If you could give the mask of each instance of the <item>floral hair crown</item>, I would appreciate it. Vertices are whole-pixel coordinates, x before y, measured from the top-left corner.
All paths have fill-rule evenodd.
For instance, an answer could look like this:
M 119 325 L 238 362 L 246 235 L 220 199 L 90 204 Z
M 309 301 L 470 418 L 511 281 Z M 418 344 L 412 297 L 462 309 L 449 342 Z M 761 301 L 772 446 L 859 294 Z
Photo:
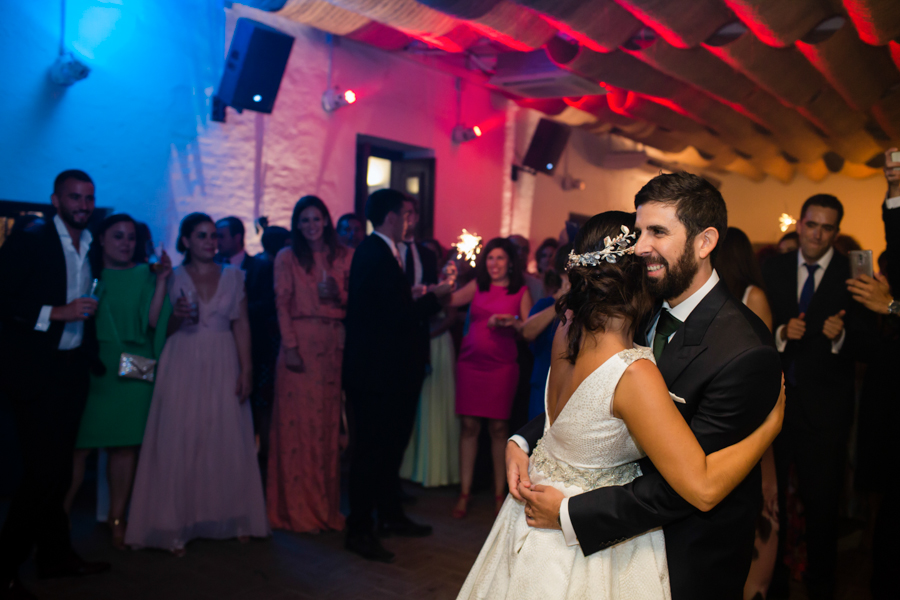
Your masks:
M 598 266 L 604 260 L 609 263 L 617 263 L 618 260 L 625 255 L 634 253 L 634 247 L 637 237 L 636 233 L 631 233 L 627 226 L 622 225 L 621 229 L 622 233 L 615 238 L 605 237 L 604 242 L 605 246 L 603 250 L 584 253 L 585 254 L 575 254 L 574 251 L 570 252 L 567 269 L 575 267 Z

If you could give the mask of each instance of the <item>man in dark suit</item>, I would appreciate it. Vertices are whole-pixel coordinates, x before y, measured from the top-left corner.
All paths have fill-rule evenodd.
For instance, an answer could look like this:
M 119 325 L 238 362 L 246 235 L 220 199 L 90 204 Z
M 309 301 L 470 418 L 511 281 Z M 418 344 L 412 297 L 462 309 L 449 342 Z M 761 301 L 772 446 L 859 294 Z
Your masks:
M 283 227 L 267 226 L 263 232 L 261 241 L 264 251 L 243 261 L 246 274 L 245 280 L 249 321 L 251 334 L 251 353 L 253 368 L 253 389 L 250 399 L 254 430 L 258 445 L 258 459 L 264 490 L 267 482 L 267 474 L 271 418 L 274 398 L 275 367 L 281 343 L 281 337 L 278 323 L 274 285 L 274 260 L 277 253 L 288 245 L 292 233 Z
M 405 201 L 406 209 L 411 211 L 406 235 L 397 245 L 405 276 L 411 287 L 416 288 L 423 285 L 433 285 L 438 283 L 438 258 L 435 253 L 422 244 L 416 241 L 416 228 L 419 218 L 418 205 L 414 198 L 408 196 Z
M 883 271 L 877 281 L 862 282 L 855 280 L 848 286 L 855 299 L 868 309 L 882 316 L 882 325 L 897 328 L 900 324 L 900 161 L 892 160 L 893 152 L 897 152 L 898 148 L 891 148 L 886 153 L 886 165 L 884 170 L 888 188 L 882 207 L 882 213 L 885 229 L 887 265 L 887 282 Z M 900 515 L 896 509 L 900 500 L 900 480 L 889 473 L 884 479 L 884 496 L 877 510 L 872 547 L 872 568 L 871 591 L 873 600 L 885 600 L 896 597 L 896 584 L 894 578 L 896 542 L 900 534 Z M 895 337 L 892 344 L 885 344 L 877 350 L 884 353 L 882 365 L 886 366 L 885 379 L 894 375 L 889 370 L 899 362 L 898 341 Z M 881 399 L 885 406 L 896 406 L 895 393 Z M 893 428 L 896 421 L 888 419 L 887 428 Z M 897 408 L 890 411 L 885 411 L 887 415 L 896 414 Z
M 366 226 L 362 219 L 354 213 L 346 213 L 339 218 L 335 227 L 339 238 L 342 243 L 348 247 L 355 249 L 362 241 L 366 236 Z
M 857 311 L 845 283 L 850 277 L 849 260 L 833 249 L 843 214 L 843 207 L 835 196 L 820 194 L 811 197 L 804 203 L 797 227 L 800 245 L 799 250 L 771 258 L 764 266 L 763 272 L 773 316 L 776 345 L 782 357 L 785 373 L 787 399 L 783 431 L 774 444 L 778 482 L 780 528 L 778 557 L 782 558 L 788 529 L 786 499 L 789 469 L 793 464 L 798 480 L 798 490 L 805 509 L 808 563 L 805 579 L 811 600 L 834 597 L 839 508 L 850 428 L 853 421 L 855 369 L 851 349 L 855 341 Z M 786 593 L 787 567 L 778 559 L 772 589 L 776 596 Z
M 419 324 L 442 308 L 438 298 L 449 294 L 450 287 L 444 283 L 414 301 L 396 245 L 405 236 L 411 207 L 402 193 L 387 189 L 374 192 L 366 203 L 366 215 L 375 229 L 355 250 L 350 270 L 343 375 L 351 421 L 352 456 L 349 489 L 350 511 L 346 543 L 348 549 L 370 560 L 390 562 L 394 555 L 385 549 L 374 535 L 372 513 L 377 508 L 379 535 L 423 536 L 431 534 L 431 527 L 414 523 L 404 513 L 397 493 L 400 464 L 411 434 L 426 365 L 428 334 Z
M 684 172 L 656 176 L 636 194 L 638 240 L 634 252 L 644 259 L 648 289 L 661 303 L 648 323 L 638 328 L 637 342 L 651 347 L 674 401 L 707 454 L 740 441 L 760 425 L 775 404 L 780 390 L 780 363 L 766 326 L 729 292 L 714 270 L 717 244 L 727 228 L 727 210 L 721 194 L 704 179 Z M 700 512 L 676 494 L 647 458 L 640 463 L 643 475 L 627 485 L 599 488 L 565 500 L 551 488 L 532 493 L 527 476 L 527 450 L 533 448 L 543 432 L 543 414 L 521 429 L 507 446 L 507 471 L 511 492 L 527 501 L 537 519 L 528 521 L 531 526 L 562 529 L 569 545 L 579 545 L 586 556 L 656 527 L 664 527 L 673 600 L 741 600 L 753 549 L 755 523 L 761 507 L 761 478 L 758 466 L 727 498 L 709 512 Z
M 96 338 L 93 317 L 97 307 L 96 299 L 84 297 L 91 289 L 91 271 L 87 255 L 92 236 L 85 229 L 95 206 L 94 185 L 86 173 L 74 170 L 61 173 L 56 179 L 51 200 L 58 214 L 51 220 L 36 220 L 11 236 L 0 249 L 0 279 L 4 287 L 0 299 L 0 364 L 4 369 L 4 384 L 14 412 L 25 474 L 13 498 L 0 537 L 0 598 L 34 598 L 19 583 L 17 571 L 36 545 L 38 577 L 80 576 L 108 570 L 109 563 L 85 563 L 71 547 L 68 518 L 62 505 L 71 482 L 75 440 L 88 393 L 89 371 L 96 357 Z
M 216 221 L 218 248 L 218 253 L 215 258 L 216 262 L 227 263 L 240 268 L 246 272 L 252 261 L 253 256 L 246 253 L 245 248 L 245 229 L 241 220 L 235 216 L 229 216 Z

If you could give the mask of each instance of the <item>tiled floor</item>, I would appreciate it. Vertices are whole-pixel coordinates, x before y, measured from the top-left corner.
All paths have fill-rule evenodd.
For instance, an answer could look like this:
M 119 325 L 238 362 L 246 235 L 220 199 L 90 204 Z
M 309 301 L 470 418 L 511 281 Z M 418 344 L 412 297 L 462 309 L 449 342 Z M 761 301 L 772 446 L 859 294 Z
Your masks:
M 275 600 L 326 599 L 345 600 L 454 599 L 493 522 L 493 502 L 489 493 L 474 497 L 469 516 L 463 522 L 452 519 L 449 514 L 457 493 L 454 489 L 425 490 L 411 486 L 407 489 L 419 500 L 407 510 L 413 519 L 434 525 L 434 536 L 422 539 L 387 539 L 384 545 L 398 556 L 392 565 L 367 562 L 343 550 L 343 534 L 302 535 L 276 532 L 271 539 L 241 544 L 236 541 L 213 542 L 199 541 L 189 544 L 187 555 L 180 559 L 159 551 L 117 552 L 110 547 L 108 529 L 93 520 L 91 502 L 83 497 L 73 514 L 73 541 L 85 558 L 112 562 L 113 571 L 104 575 L 82 579 L 37 581 L 32 560 L 23 567 L 22 577 L 27 586 L 43 600 Z M 839 575 L 842 586 L 837 600 L 867 600 L 868 557 L 856 550 L 859 534 L 855 530 L 843 540 Z M 791 600 L 805 600 L 801 585 L 793 585 Z M 0 500 L 0 519 L 5 517 L 7 503 Z
M 475 498 L 469 515 L 463 522 L 452 519 L 449 515 L 458 491 L 452 489 L 432 490 L 410 487 L 409 491 L 417 498 L 416 504 L 406 509 L 412 519 L 435 526 L 433 536 L 421 539 L 390 538 L 384 541 L 384 546 L 396 553 L 395 563 L 388 565 L 368 562 L 344 550 L 342 533 L 313 535 L 276 532 L 271 539 L 241 544 L 236 541 L 197 541 L 189 544 L 185 558 L 176 558 L 165 552 L 148 550 L 119 552 L 109 547 L 109 529 L 93 520 L 92 507 L 84 503 L 73 512 L 73 540 L 78 552 L 87 559 L 110 561 L 113 565 L 112 572 L 91 578 L 37 581 L 32 560 L 23 567 L 22 578 L 28 588 L 44 600 L 148 600 L 327 599 L 368 600 L 409 598 L 454 599 L 490 528 L 493 518 L 493 500 L 489 493 Z M 5 516 L 6 502 L 0 502 L 0 520 Z

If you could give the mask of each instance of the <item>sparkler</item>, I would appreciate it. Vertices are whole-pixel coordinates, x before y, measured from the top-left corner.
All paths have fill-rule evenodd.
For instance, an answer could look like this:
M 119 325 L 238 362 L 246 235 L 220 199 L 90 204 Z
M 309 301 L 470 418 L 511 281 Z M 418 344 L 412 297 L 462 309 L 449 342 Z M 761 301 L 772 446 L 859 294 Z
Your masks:
M 779 217 L 780 229 L 782 232 L 786 232 L 791 226 L 796 224 L 797 221 L 787 213 L 781 213 L 783 214 Z
M 482 237 L 474 233 L 470 233 L 464 228 L 458 237 L 458 241 L 452 245 L 457 249 L 457 259 L 463 258 L 473 267 L 475 267 L 477 254 L 480 254 Z

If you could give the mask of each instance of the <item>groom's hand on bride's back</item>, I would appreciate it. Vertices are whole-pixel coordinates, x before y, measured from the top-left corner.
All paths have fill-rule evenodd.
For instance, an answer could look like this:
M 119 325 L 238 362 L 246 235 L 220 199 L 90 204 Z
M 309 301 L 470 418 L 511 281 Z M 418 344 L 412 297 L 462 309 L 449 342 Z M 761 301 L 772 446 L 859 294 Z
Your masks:
M 529 459 L 527 454 L 523 451 L 519 445 L 512 441 L 509 441 L 506 450 L 506 468 L 507 480 L 510 493 L 516 500 L 523 502 L 525 501 L 519 492 L 519 484 L 526 488 L 530 488 L 531 484 L 528 474 Z

